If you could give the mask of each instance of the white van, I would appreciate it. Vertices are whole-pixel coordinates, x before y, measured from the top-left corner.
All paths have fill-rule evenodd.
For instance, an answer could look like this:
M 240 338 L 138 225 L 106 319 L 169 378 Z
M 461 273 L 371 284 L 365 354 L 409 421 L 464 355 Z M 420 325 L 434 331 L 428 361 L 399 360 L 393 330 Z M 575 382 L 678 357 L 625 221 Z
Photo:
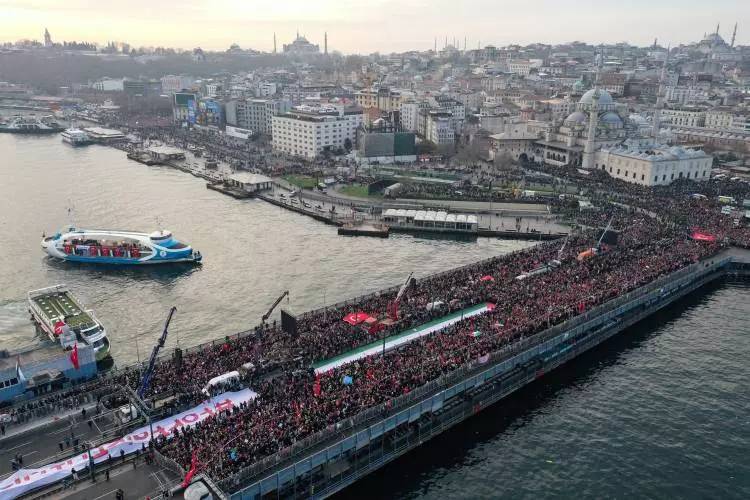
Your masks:
M 205 395 L 210 396 L 213 388 L 221 384 L 235 381 L 239 381 L 240 375 L 238 371 L 234 370 L 217 376 L 209 380 L 205 386 L 202 391 Z

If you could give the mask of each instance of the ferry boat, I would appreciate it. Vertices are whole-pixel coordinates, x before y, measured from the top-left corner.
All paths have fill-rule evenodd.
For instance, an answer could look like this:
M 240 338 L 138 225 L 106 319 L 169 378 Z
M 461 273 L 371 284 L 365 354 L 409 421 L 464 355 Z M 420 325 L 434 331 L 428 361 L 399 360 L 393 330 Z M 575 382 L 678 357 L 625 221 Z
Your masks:
M 76 128 L 69 128 L 61 133 L 62 141 L 69 144 L 73 146 L 79 146 L 88 145 L 93 143 L 93 141 L 89 135 L 84 131 L 80 129 Z
M 91 310 L 87 310 L 73 295 L 66 286 L 62 284 L 28 292 L 29 311 L 32 315 L 32 319 L 38 326 L 52 341 L 57 342 L 66 350 L 72 349 L 77 342 L 81 342 L 92 347 L 97 361 L 101 361 L 110 356 L 110 344 L 105 329 Z
M 64 128 L 50 116 L 39 118 L 32 116 L 25 117 L 20 115 L 16 115 L 8 122 L 0 124 L 0 133 L 31 134 L 49 134 L 61 132 Z
M 156 264 L 183 262 L 199 263 L 202 259 L 202 255 L 188 244 L 175 239 L 169 230 L 161 230 L 150 233 L 143 233 L 128 231 L 93 229 L 78 229 L 72 226 L 51 236 L 43 236 L 41 244 L 44 251 L 52 257 L 68 261 L 92 263 L 133 265 Z

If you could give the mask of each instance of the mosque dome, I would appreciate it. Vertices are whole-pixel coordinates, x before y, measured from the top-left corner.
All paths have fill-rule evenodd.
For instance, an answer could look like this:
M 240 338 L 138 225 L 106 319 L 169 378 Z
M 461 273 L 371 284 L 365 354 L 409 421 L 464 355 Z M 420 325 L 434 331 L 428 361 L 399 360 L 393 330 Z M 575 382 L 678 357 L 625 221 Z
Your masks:
M 648 121 L 642 116 L 639 114 L 633 113 L 628 116 L 628 121 L 633 125 L 640 128 L 641 127 L 648 127 L 649 125 Z
M 581 111 L 576 111 L 567 116 L 567 118 L 563 121 L 567 124 L 585 124 L 588 119 L 585 113 Z
M 598 105 L 609 105 L 614 103 L 614 102 L 610 94 L 606 90 L 598 89 L 599 94 Z M 593 96 L 597 89 L 591 89 L 584 93 L 579 102 L 583 104 L 589 104 L 589 105 L 593 103 Z
M 606 124 L 612 126 L 622 126 L 623 123 L 621 118 L 617 113 L 609 111 L 603 114 L 599 119 L 600 123 Z
M 715 45 L 721 45 L 726 43 L 722 37 L 717 33 L 714 32 L 707 35 L 703 40 L 703 42 L 704 42 Z

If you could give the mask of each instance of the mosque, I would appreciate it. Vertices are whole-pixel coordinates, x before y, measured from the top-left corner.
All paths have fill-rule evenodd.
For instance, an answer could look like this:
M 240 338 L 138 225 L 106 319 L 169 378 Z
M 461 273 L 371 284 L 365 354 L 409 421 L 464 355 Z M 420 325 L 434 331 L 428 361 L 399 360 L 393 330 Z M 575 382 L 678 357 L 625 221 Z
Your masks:
M 658 140 L 660 110 L 663 105 L 663 88 L 660 93 L 652 124 L 639 114 L 627 114 L 627 107 L 618 105 L 607 91 L 598 88 L 598 84 L 582 95 L 573 112 L 560 122 L 545 122 L 529 121 L 509 124 L 503 133 L 489 136 L 494 154 L 504 151 L 510 154 L 515 160 L 530 161 L 560 167 L 572 167 L 588 170 L 599 169 L 608 172 L 612 177 L 643 185 L 666 185 L 679 178 L 708 180 L 713 158 L 702 151 L 667 145 Z
M 320 49 L 319 45 L 310 43 L 305 37 L 300 35 L 298 30 L 295 40 L 292 43 L 283 45 L 283 52 L 286 54 L 295 55 L 320 54 Z M 327 39 L 326 41 L 326 53 L 327 51 Z

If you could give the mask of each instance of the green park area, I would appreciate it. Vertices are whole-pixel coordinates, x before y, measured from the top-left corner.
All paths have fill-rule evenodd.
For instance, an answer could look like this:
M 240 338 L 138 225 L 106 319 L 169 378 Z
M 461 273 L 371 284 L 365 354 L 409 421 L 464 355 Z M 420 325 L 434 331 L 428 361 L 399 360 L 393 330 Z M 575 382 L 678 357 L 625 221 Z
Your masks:
M 313 189 L 317 186 L 318 180 L 314 177 L 298 175 L 287 175 L 282 178 L 291 184 L 303 189 Z
M 351 196 L 365 198 L 382 198 L 382 192 L 368 194 L 368 186 L 364 184 L 355 183 L 349 185 L 343 186 L 339 188 L 339 192 L 348 196 Z

